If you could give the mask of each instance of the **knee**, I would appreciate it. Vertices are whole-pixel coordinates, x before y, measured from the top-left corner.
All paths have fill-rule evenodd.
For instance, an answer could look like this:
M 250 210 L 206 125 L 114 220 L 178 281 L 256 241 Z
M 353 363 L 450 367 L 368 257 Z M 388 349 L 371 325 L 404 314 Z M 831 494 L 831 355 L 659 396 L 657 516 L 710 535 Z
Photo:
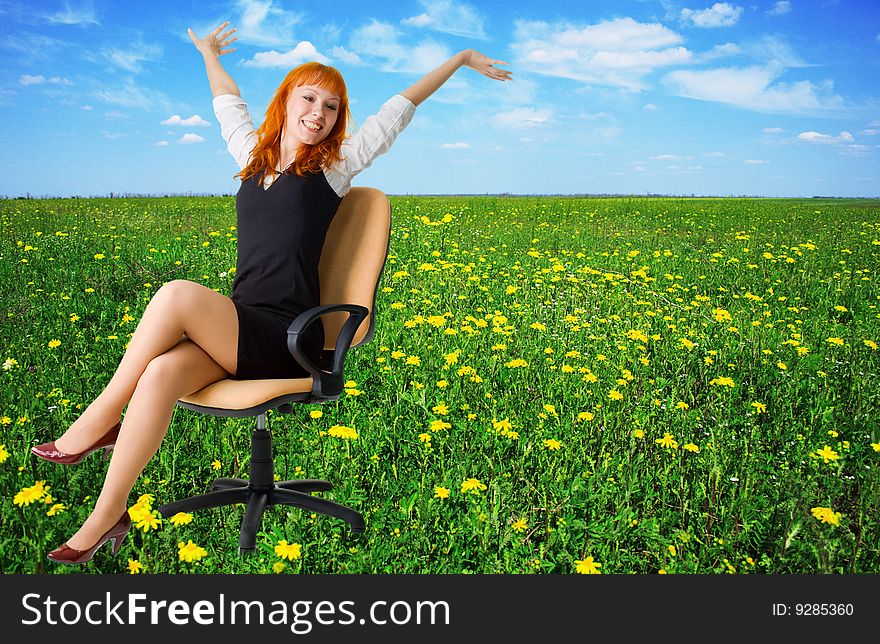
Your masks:
M 178 279 L 167 282 L 160 287 L 154 296 L 154 299 L 162 298 L 163 299 L 168 299 L 173 301 L 186 296 L 188 293 L 192 293 L 193 287 L 198 286 L 194 283 L 187 280 Z
M 162 285 L 152 297 L 150 304 L 153 308 L 158 307 L 170 309 L 176 308 L 180 306 L 182 302 L 186 302 L 191 296 L 193 292 L 193 288 L 197 284 L 184 280 L 173 280 Z
M 143 392 L 146 391 L 161 395 L 172 394 L 176 382 L 180 377 L 181 371 L 185 366 L 181 357 L 167 352 L 152 359 L 148 364 L 138 381 L 137 388 Z

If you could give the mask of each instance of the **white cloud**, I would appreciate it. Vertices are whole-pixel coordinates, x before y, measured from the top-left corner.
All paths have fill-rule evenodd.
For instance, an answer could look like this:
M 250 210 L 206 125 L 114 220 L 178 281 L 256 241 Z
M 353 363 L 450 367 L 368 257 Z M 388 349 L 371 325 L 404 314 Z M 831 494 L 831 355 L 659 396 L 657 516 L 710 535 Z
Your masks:
M 870 136 L 880 135 L 880 130 L 876 129 L 868 129 L 860 131 L 860 134 Z
M 718 102 L 758 111 L 795 114 L 839 109 L 844 101 L 832 92 L 831 82 L 816 84 L 809 81 L 801 81 L 788 84 L 776 81 L 782 70 L 773 66 L 754 66 L 744 68 L 722 68 L 701 71 L 679 70 L 670 73 L 664 78 L 678 95 L 699 100 Z
M 362 58 L 371 58 L 384 59 L 382 71 L 393 72 L 422 73 L 432 70 L 449 57 L 448 49 L 435 41 L 426 40 L 415 46 L 405 46 L 400 42 L 401 32 L 393 25 L 373 20 L 369 23 L 355 30 L 351 37 L 349 48 Z
M 747 159 L 743 161 L 747 165 L 764 165 L 769 163 L 770 162 L 766 160 L 754 159 Z
M 772 9 L 766 12 L 769 15 L 783 15 L 788 13 L 791 11 L 792 5 L 790 1 L 786 0 L 782 0 L 775 3 Z
M 359 55 L 340 46 L 334 46 L 329 52 L 332 59 L 337 59 L 344 63 L 351 65 L 362 65 L 363 61 Z
M 69 79 L 55 76 L 47 78 L 42 75 L 29 75 L 25 74 L 20 76 L 19 81 L 20 85 L 34 85 L 45 84 L 70 85 L 74 84 Z
M 199 143 L 204 141 L 204 137 L 194 133 L 186 133 L 179 139 L 178 144 L 186 144 Z
M 483 25 L 483 19 L 470 5 L 449 0 L 420 0 L 420 4 L 425 9 L 424 13 L 402 20 L 401 23 L 407 26 L 420 27 L 426 27 L 444 33 L 482 39 L 486 37 Z
M 157 59 L 161 57 L 162 53 L 162 48 L 157 45 L 149 45 L 144 43 L 140 43 L 128 50 L 114 49 L 106 49 L 102 50 L 102 54 L 113 64 L 127 71 L 135 73 L 141 71 L 143 62 Z
M 454 143 L 445 143 L 440 146 L 443 149 L 468 149 L 472 146 L 465 142 L 456 142 Z
M 784 132 L 783 128 L 775 127 L 767 127 L 769 128 L 764 128 L 762 129 L 762 133 L 767 134 L 775 134 Z
M 495 115 L 492 120 L 493 123 L 496 127 L 504 129 L 527 129 L 545 126 L 550 120 L 552 116 L 551 110 L 544 108 L 540 109 L 530 108 L 518 108 L 506 112 L 502 112 Z
M 851 133 L 845 131 L 841 132 L 838 136 L 834 136 L 813 131 L 806 131 L 799 134 L 797 138 L 800 140 L 813 143 L 830 144 L 850 143 L 854 142 L 854 138 Z
M 211 123 L 202 118 L 200 115 L 194 115 L 183 120 L 179 115 L 175 114 L 161 122 L 162 125 L 187 126 L 211 126 Z
M 83 105 L 81 108 L 82 110 L 87 111 L 92 111 L 94 108 L 90 105 Z
M 305 62 L 314 61 L 324 64 L 330 63 L 328 58 L 318 52 L 312 43 L 308 41 L 302 41 L 292 49 L 283 53 L 273 50 L 262 52 L 257 52 L 251 60 L 246 60 L 242 64 L 247 67 L 270 68 L 283 68 L 288 69 L 299 65 Z
M 85 3 L 80 7 L 72 7 L 70 2 L 65 2 L 65 9 L 45 16 L 46 20 L 51 24 L 81 25 L 92 24 L 100 24 L 96 18 L 94 9 L 91 3 Z
M 128 79 L 122 89 L 103 89 L 96 92 L 97 96 L 107 102 L 125 107 L 133 107 L 146 110 L 158 109 L 165 112 L 172 112 L 171 102 L 162 91 L 142 87 L 136 84 L 132 79 Z
M 714 60 L 720 58 L 728 57 L 740 54 L 742 51 L 739 46 L 734 43 L 723 43 L 725 44 L 715 45 L 710 51 L 702 53 L 700 56 L 700 61 L 705 61 Z
M 630 18 L 622 18 L 582 27 L 559 23 L 553 25 L 540 21 L 517 21 L 515 31 L 515 38 L 512 48 L 515 52 L 515 64 L 520 68 L 537 73 L 636 90 L 643 89 L 642 78 L 659 67 L 688 63 L 692 58 L 691 52 L 679 45 L 683 37 L 658 23 L 640 23 Z
M 286 10 L 277 5 L 273 0 L 238 0 L 237 5 L 241 13 L 235 24 L 239 26 L 236 34 L 241 42 L 261 46 L 271 46 L 288 45 L 294 41 L 294 27 L 302 21 L 301 15 Z M 217 26 L 215 25 L 203 31 L 207 34 Z
M 154 145 L 158 147 L 166 147 L 170 145 L 168 141 L 164 140 L 157 141 Z
M 658 106 L 652 103 L 649 103 L 645 105 L 643 109 L 647 111 L 654 111 L 658 110 Z
M 737 23 L 744 10 L 742 7 L 732 5 L 726 2 L 724 3 L 715 3 L 710 8 L 702 10 L 682 9 L 680 16 L 683 22 L 690 22 L 694 27 L 710 28 L 731 26 Z

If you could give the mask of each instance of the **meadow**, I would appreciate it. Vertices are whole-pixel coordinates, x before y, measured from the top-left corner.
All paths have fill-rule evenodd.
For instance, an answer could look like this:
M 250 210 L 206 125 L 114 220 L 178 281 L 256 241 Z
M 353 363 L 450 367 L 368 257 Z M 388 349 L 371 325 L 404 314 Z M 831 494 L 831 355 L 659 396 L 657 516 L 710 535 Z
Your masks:
M 880 202 L 851 200 L 395 196 L 390 256 L 380 288 L 375 339 L 348 355 L 346 393 L 335 403 L 297 406 L 293 415 L 270 413 L 279 478 L 327 478 L 337 486 L 326 495 L 363 512 L 367 532 L 354 537 L 342 521 L 283 506 L 267 509 L 255 556 L 240 558 L 236 549 L 242 506 L 200 511 L 162 521 L 154 507 L 204 490 L 216 476 L 246 476 L 252 419 L 215 419 L 177 408 L 164 443 L 139 480 L 130 498 L 135 524 L 117 557 L 105 546 L 86 567 L 55 566 L 45 558 L 86 519 L 107 468 L 97 454 L 70 468 L 33 458 L 28 447 L 58 437 L 108 382 L 148 301 L 166 280 L 188 279 L 230 294 L 237 250 L 232 197 L 0 200 L 0 570 L 5 573 L 625 573 L 648 574 L 880 573 L 880 285 Z

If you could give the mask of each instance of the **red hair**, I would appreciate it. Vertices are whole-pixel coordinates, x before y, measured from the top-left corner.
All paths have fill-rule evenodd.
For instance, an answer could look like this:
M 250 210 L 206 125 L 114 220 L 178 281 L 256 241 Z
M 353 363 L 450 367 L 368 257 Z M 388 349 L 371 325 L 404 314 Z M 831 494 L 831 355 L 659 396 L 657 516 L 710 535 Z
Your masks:
M 291 70 L 279 86 L 266 110 L 265 119 L 257 130 L 258 142 L 252 151 L 248 164 L 235 176 L 245 180 L 262 173 L 274 173 L 280 158 L 280 144 L 286 117 L 287 100 L 295 87 L 303 85 L 317 85 L 339 96 L 338 116 L 333 128 L 324 140 L 316 145 L 300 144 L 291 168 L 298 176 L 318 172 L 324 167 L 341 161 L 341 145 L 347 134 L 347 124 L 350 120 L 348 97 L 345 83 L 338 69 L 315 62 L 307 62 Z

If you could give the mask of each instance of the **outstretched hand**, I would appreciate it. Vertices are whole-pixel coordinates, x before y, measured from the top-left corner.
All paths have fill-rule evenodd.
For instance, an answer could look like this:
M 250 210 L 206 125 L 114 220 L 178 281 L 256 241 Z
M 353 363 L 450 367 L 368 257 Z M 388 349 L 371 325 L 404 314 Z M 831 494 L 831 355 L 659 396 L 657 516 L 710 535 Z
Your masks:
M 196 47 L 203 55 L 208 54 L 213 54 L 218 56 L 236 51 L 234 48 L 230 49 L 227 47 L 238 38 L 231 35 L 238 29 L 233 28 L 220 35 L 219 34 L 225 27 L 229 25 L 228 21 L 221 24 L 215 29 L 203 38 L 198 38 L 191 29 L 188 29 L 188 34 Z
M 497 64 L 506 65 L 510 64 L 503 61 L 492 59 L 475 50 L 471 49 L 467 51 L 467 56 L 464 65 L 490 78 L 502 81 L 512 80 L 511 71 L 497 68 L 493 66 Z

